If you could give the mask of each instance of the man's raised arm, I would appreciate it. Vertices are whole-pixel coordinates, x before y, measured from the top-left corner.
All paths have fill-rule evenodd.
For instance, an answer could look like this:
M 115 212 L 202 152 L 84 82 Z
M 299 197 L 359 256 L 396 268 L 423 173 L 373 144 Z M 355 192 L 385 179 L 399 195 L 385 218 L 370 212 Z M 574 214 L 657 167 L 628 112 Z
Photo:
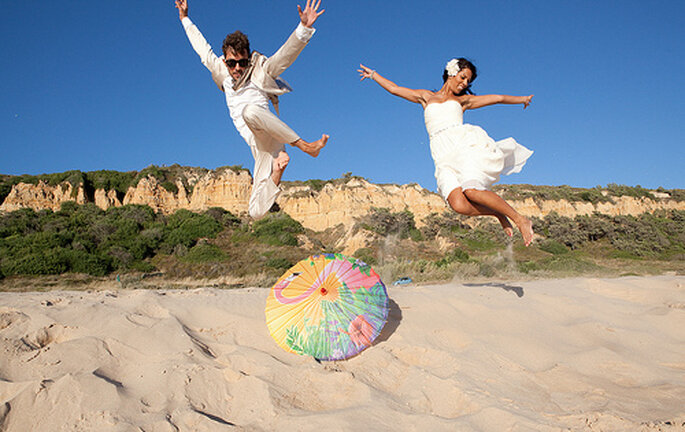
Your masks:
M 179 11 L 179 17 L 182 23 L 188 38 L 193 48 L 200 58 L 203 65 L 211 72 L 213 80 L 222 92 L 223 90 L 223 82 L 229 74 L 225 65 L 220 58 L 216 56 L 211 47 L 202 34 L 192 22 L 188 16 L 188 9 L 187 0 L 175 0 L 175 6 Z
M 307 0 L 304 11 L 298 4 L 298 10 L 300 18 L 300 22 L 297 27 L 283 46 L 275 53 L 264 62 L 264 69 L 267 74 L 275 78 L 279 76 L 292 64 L 314 34 L 315 30 L 312 26 L 316 21 L 320 15 L 324 14 L 325 10 L 317 11 L 321 4 L 321 0 Z

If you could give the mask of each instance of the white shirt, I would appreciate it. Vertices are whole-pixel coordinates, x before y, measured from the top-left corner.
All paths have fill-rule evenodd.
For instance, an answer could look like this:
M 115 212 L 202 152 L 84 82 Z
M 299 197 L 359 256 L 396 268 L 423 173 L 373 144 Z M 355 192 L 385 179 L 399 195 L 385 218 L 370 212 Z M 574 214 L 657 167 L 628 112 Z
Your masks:
M 252 142 L 252 133 L 245 123 L 242 116 L 243 111 L 246 106 L 251 104 L 256 105 L 265 109 L 269 110 L 269 99 L 266 93 L 260 89 L 251 81 L 237 91 L 233 90 L 233 79 L 230 75 L 224 80 L 223 87 L 227 106 L 231 117 L 236 128 L 240 134 L 248 143 Z M 308 42 L 315 32 L 314 28 L 304 26 L 300 21 L 296 30 L 296 35 L 302 42 Z M 184 29 L 193 24 L 189 17 L 183 17 L 182 22 Z M 223 56 L 219 58 L 223 59 Z

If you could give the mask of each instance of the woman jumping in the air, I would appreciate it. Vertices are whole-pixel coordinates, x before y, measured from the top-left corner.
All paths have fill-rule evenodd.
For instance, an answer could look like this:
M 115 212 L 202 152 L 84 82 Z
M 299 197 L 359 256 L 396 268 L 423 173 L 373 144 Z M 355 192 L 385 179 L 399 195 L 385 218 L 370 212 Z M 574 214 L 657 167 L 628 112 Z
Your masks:
M 423 106 L 426 126 L 430 139 L 430 150 L 435 163 L 435 174 L 439 192 L 456 212 L 466 215 L 491 215 L 496 217 L 509 237 L 513 234 L 510 218 L 521 231 L 526 247 L 533 239 L 532 222 L 517 212 L 499 196 L 490 190 L 501 174 L 518 173 L 533 152 L 517 143 L 512 137 L 496 142 L 480 127 L 463 123 L 463 111 L 495 104 L 523 104 L 525 109 L 530 103 L 533 96 L 485 95 L 473 95 L 470 91 L 470 85 L 477 75 L 475 65 L 463 58 L 449 60 L 443 74 L 444 85 L 436 92 L 428 90 L 401 87 L 367 67 L 360 65 L 361 80 L 370 79 L 392 94 Z

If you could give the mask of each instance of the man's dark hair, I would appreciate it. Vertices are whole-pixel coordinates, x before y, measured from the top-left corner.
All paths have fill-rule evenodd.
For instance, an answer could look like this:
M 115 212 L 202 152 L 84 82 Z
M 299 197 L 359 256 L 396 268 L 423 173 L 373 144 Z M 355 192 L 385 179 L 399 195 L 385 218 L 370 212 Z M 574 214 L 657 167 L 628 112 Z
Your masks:
M 233 33 L 227 35 L 223 42 L 222 51 L 225 55 L 229 47 L 231 48 L 238 54 L 245 52 L 249 58 L 251 53 L 249 43 L 248 37 L 243 33 L 238 30 Z

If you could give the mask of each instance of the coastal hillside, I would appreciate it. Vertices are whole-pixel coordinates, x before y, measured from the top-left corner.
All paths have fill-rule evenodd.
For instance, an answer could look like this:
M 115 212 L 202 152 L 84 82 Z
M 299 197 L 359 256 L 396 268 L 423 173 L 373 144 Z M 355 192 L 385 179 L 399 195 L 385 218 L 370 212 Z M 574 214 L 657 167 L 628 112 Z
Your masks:
M 510 277 L 531 277 L 681 273 L 685 271 L 685 191 L 611 185 L 593 188 L 562 186 L 501 185 L 496 190 L 519 211 L 532 219 L 536 236 L 532 246 L 525 248 L 518 233 L 509 239 L 494 218 L 472 218 L 450 211 L 440 196 L 417 185 L 378 185 L 349 173 L 338 179 L 283 182 L 283 191 L 271 213 L 257 221 L 246 216 L 251 184 L 250 172 L 238 166 L 213 169 L 151 166 L 139 172 L 77 171 L 37 176 L 0 176 L 0 279 L 8 290 L 17 278 L 33 275 L 85 275 L 108 278 L 115 274 L 123 285 L 133 277 L 136 284 L 158 284 L 157 277 L 183 282 L 213 279 L 226 286 L 245 285 L 267 286 L 288 268 L 308 255 L 327 252 L 353 256 L 374 265 L 385 281 L 407 276 L 416 281 Z
M 214 170 L 174 165 L 170 167 L 151 166 L 139 172 L 96 171 L 92 172 L 73 171 L 35 176 L 0 176 L 0 211 L 11 211 L 23 208 L 58 210 L 64 202 L 73 201 L 78 204 L 93 203 L 103 210 L 130 204 L 144 205 L 164 214 L 171 214 L 178 210 L 203 211 L 217 206 L 239 216 L 246 214 L 252 179 L 249 170 L 239 167 L 221 167 Z M 321 231 L 341 224 L 348 229 L 354 225 L 356 219 L 366 214 L 373 208 L 386 208 L 392 211 L 410 211 L 420 227 L 429 215 L 447 210 L 447 206 L 439 195 L 417 185 L 374 184 L 360 177 L 345 174 L 343 178 L 330 180 L 309 180 L 302 182 L 283 182 L 283 192 L 277 201 L 279 208 L 308 229 Z M 637 215 L 658 210 L 685 210 L 685 190 L 648 189 L 618 185 L 590 188 L 578 188 L 563 186 L 499 185 L 496 190 L 518 211 L 526 216 L 542 218 L 553 212 L 561 216 L 568 217 L 598 213 L 609 215 Z

